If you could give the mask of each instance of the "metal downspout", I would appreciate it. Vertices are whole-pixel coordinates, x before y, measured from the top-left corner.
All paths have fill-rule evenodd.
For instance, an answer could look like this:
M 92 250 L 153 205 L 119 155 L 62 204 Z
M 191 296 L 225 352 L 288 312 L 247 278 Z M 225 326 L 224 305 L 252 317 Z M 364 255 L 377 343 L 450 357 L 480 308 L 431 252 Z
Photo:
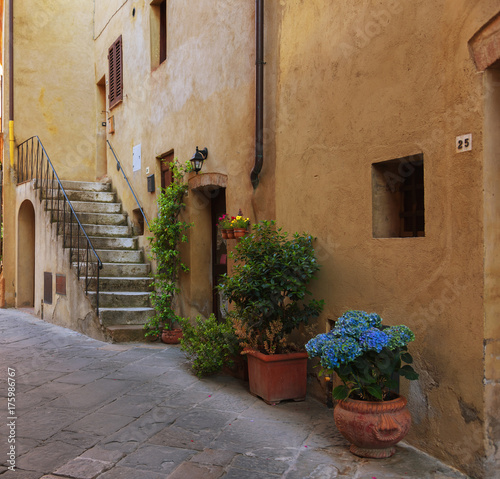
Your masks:
M 264 71 L 264 0 L 256 0 L 255 5 L 255 20 L 256 42 L 256 110 L 255 133 L 255 162 L 250 177 L 254 189 L 256 189 L 259 183 L 259 175 L 262 169 L 263 163 L 263 109 L 264 93 L 263 89 Z
M 14 74 L 13 41 L 13 0 L 9 0 L 9 142 L 10 164 L 11 168 L 14 168 L 14 151 L 15 147 L 14 132 L 14 86 L 13 88 Z

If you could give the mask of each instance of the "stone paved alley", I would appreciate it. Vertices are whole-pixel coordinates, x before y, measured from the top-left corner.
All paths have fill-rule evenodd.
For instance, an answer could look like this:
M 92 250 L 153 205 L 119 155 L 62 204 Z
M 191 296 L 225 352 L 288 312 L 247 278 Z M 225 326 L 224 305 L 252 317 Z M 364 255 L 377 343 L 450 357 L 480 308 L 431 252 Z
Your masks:
M 289 402 L 271 406 L 250 395 L 245 382 L 223 375 L 200 380 L 193 375 L 179 346 L 168 346 L 156 343 L 118 345 L 100 342 L 70 330 L 49 324 L 19 310 L 0 310 L 0 478 L 33 479 L 161 479 L 233 478 L 244 479 L 285 478 L 290 479 L 312 478 L 387 479 L 466 478 L 462 474 L 404 444 L 399 446 L 396 455 L 389 459 L 373 460 L 357 458 L 348 452 L 346 443 L 335 429 L 331 409 L 311 398 L 303 402 Z M 15 409 L 9 409 L 7 401 L 10 374 L 10 390 L 15 396 Z M 15 473 L 7 468 L 11 459 L 15 462 Z M 8 456 L 10 444 L 15 446 L 15 454 Z

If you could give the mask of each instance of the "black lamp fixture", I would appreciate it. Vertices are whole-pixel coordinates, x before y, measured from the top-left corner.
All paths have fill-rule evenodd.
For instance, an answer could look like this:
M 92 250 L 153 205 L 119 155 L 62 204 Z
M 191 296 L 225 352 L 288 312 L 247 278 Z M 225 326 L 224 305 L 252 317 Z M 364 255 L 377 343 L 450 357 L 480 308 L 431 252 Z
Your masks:
M 206 160 L 208 153 L 208 149 L 206 148 L 199 150 L 197 145 L 196 150 L 196 151 L 192 158 L 190 160 L 192 163 L 193 170 L 198 174 L 198 173 L 201 169 L 203 164 L 203 161 Z

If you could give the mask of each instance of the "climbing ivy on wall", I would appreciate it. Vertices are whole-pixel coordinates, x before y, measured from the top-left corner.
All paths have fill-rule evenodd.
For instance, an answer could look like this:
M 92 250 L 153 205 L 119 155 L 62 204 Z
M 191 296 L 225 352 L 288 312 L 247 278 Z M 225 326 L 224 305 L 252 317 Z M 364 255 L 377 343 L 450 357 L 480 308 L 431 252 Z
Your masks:
M 189 272 L 188 268 L 183 262 L 180 255 L 180 245 L 188 241 L 186 233 L 192 224 L 181 220 L 181 214 L 185 207 L 184 199 L 188 189 L 187 183 L 184 179 L 185 175 L 192 170 L 190 162 L 182 164 L 176 159 L 168 165 L 172 174 L 171 184 L 161 190 L 157 200 L 158 208 L 158 216 L 153 220 L 150 230 L 153 234 L 149 239 L 151 247 L 151 259 L 156 262 L 156 271 L 153 275 L 152 290 L 150 297 L 156 314 L 145 324 L 146 336 L 155 336 L 161 334 L 162 329 L 172 329 L 175 323 L 179 323 L 180 317 L 176 314 L 174 304 L 176 295 L 180 292 L 178 284 L 179 274 L 183 272 Z

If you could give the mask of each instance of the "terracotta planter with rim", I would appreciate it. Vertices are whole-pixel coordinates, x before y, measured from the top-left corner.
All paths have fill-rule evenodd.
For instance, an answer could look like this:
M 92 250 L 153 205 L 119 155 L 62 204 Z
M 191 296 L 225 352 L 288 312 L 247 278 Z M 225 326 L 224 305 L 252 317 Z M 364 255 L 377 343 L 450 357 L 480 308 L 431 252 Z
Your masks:
M 392 456 L 396 450 L 394 446 L 405 437 L 411 427 L 411 417 L 407 407 L 407 399 L 399 395 L 396 399 L 379 402 L 348 399 L 338 402 L 334 410 L 335 423 L 339 431 L 351 444 L 350 451 L 357 456 L 373 458 L 384 458 Z
M 227 229 L 221 229 L 221 235 L 223 239 L 227 239 L 228 237 Z
M 183 336 L 183 331 L 180 329 L 175 329 L 171 330 L 163 330 L 161 338 L 162 342 L 168 344 L 179 344 L 180 340 Z
M 235 238 L 239 238 L 244 237 L 247 233 L 247 229 L 245 228 L 234 228 L 234 236 Z
M 301 401 L 305 400 L 307 385 L 307 364 L 308 354 L 304 352 L 281 354 L 267 355 L 254 350 L 247 353 L 248 365 L 248 376 L 250 393 L 261 398 L 268 404 L 275 404 L 283 400 L 290 400 Z
M 226 229 L 227 237 L 227 239 L 233 239 L 235 238 L 234 234 L 234 230 L 232 229 Z

